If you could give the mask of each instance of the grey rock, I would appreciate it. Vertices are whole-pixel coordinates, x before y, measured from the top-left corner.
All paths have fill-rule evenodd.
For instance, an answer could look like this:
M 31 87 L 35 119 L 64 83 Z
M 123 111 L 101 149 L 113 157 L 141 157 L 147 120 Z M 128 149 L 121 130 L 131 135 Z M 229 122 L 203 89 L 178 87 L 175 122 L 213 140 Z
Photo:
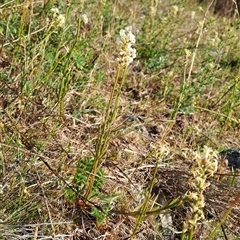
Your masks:
M 233 168 L 236 169 L 240 169 L 240 150 L 238 149 L 229 149 L 225 150 L 221 152 L 220 151 L 220 156 L 226 160 L 227 160 L 228 164 L 228 166 Z

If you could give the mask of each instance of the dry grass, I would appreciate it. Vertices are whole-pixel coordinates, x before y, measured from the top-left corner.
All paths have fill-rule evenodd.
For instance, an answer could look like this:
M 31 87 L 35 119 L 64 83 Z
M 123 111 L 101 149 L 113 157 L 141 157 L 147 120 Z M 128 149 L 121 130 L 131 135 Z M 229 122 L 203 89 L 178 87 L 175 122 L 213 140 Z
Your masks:
M 25 1 L 10 1 L 0 5 L 0 41 L 2 45 L 0 55 L 0 175 L 1 182 L 0 195 L 0 239 L 129 239 L 138 219 L 125 213 L 138 210 L 146 195 L 157 161 L 159 161 L 157 173 L 150 203 L 156 206 L 162 206 L 164 202 L 183 195 L 189 190 L 188 182 L 191 177 L 188 169 L 194 159 L 192 153 L 206 145 L 218 150 L 240 147 L 239 110 L 239 60 L 238 19 L 218 19 L 210 12 L 207 18 L 191 75 L 188 75 L 193 53 L 199 34 L 199 22 L 203 19 L 206 9 L 200 9 L 191 1 L 176 2 L 160 1 L 156 7 L 156 15 L 151 15 L 148 1 L 87 1 L 82 4 L 49 2 L 49 6 L 41 2 L 30 1 L 30 8 L 24 8 Z M 128 25 L 132 25 L 136 36 L 137 57 L 129 69 L 126 82 L 123 87 L 117 119 L 114 123 L 114 130 L 106 156 L 101 166 L 104 173 L 104 184 L 99 190 L 99 194 L 118 195 L 111 207 L 109 215 L 101 226 L 97 226 L 95 218 L 92 213 L 93 205 L 102 207 L 102 201 L 97 196 L 83 209 L 81 196 L 70 202 L 66 197 L 66 187 L 71 186 L 78 162 L 93 155 L 105 108 L 116 71 L 116 57 L 118 53 L 115 43 L 119 30 Z M 239 185 L 230 186 L 231 172 L 228 168 L 223 173 L 227 174 L 219 181 L 212 179 L 211 185 L 205 192 L 206 206 L 204 210 L 207 219 L 196 228 L 195 239 L 206 239 L 214 226 L 230 206 L 229 202 L 233 200 L 239 192 Z M 161 216 L 149 216 L 142 222 L 134 239 L 168 239 L 163 233 Z M 240 207 L 238 202 L 215 238 L 236 240 L 240 235 L 239 223 Z M 47 17 L 52 6 L 57 6 L 68 18 L 64 29 L 58 30 L 46 39 L 46 29 L 35 34 L 36 30 L 47 26 Z M 170 210 L 175 231 L 181 231 L 182 224 L 189 210 L 187 204 Z M 89 23 L 78 25 L 78 20 L 83 12 L 89 17 Z M 163 156 L 159 153 L 164 145 L 168 150 L 168 154 Z M 64 79 L 64 91 L 59 93 L 60 82 Z M 186 55 L 186 48 L 191 52 L 188 58 Z M 190 80 L 183 84 L 188 76 Z M 174 237 L 179 238 L 177 232 Z

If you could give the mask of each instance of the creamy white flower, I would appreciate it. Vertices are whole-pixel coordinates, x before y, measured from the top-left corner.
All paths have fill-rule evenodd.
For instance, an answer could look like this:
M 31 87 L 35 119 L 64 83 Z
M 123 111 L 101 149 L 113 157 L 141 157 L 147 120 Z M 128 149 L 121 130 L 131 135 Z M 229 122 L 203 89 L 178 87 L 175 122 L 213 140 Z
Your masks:
M 124 29 L 120 30 L 120 34 L 119 32 L 120 37 L 118 38 L 117 43 L 119 45 L 120 51 L 120 58 L 118 58 L 118 60 L 120 64 L 129 65 L 133 60 L 136 56 L 136 49 L 131 47 L 133 46 L 131 45 L 135 44 L 135 36 L 132 32 L 132 28 L 131 27 L 127 27 Z
M 172 7 L 173 15 L 176 15 L 179 11 L 179 9 L 177 5 L 175 5 Z
M 61 14 L 57 17 L 57 18 L 55 23 L 57 27 L 64 27 L 65 23 L 65 16 Z
M 57 28 L 60 27 L 64 27 L 65 23 L 65 16 L 62 14 L 60 14 L 59 9 L 55 7 L 50 10 L 51 14 L 50 18 L 51 16 L 52 26 L 53 26 Z
M 82 20 L 84 24 L 87 24 L 89 22 L 88 17 L 86 14 L 82 14 L 81 17 Z
M 197 192 L 193 192 L 191 191 L 187 193 L 186 192 L 186 197 L 190 199 L 190 200 L 194 200 L 195 201 L 199 199 L 199 194 Z
M 53 14 L 53 15 L 57 16 L 55 15 L 59 15 L 59 9 L 55 7 L 53 8 L 51 8 L 50 12 L 54 13 Z

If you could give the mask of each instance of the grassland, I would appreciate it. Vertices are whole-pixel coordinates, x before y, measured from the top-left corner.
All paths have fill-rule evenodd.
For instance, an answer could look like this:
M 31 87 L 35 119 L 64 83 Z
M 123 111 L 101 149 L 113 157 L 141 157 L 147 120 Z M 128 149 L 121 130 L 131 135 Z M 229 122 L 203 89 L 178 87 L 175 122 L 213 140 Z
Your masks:
M 91 0 L 81 1 L 17 1 L 1 1 L 0 6 L 0 194 L 0 239 L 173 239 L 226 239 L 237 240 L 240 236 L 239 218 L 240 212 L 238 179 L 233 176 L 231 169 L 219 166 L 213 177 L 205 179 L 207 187 L 198 192 L 204 203 L 202 208 L 205 218 L 194 223 L 191 230 L 187 229 L 185 235 L 181 234 L 184 224 L 191 219 L 192 209 L 197 203 L 186 197 L 191 189 L 191 184 L 194 180 L 192 168 L 196 161 L 215 157 L 215 153 L 228 148 L 239 148 L 240 144 L 240 97 L 239 68 L 240 62 L 239 19 L 237 15 L 231 19 L 221 18 L 213 14 L 206 4 L 197 5 L 195 1 L 156 1 L 152 0 L 118 1 Z M 119 31 L 131 25 L 136 41 L 134 47 L 137 53 L 134 61 L 117 75 L 119 67 Z M 97 154 L 98 146 L 103 146 L 103 151 Z M 113 101 L 109 100 L 115 86 Z M 210 238 L 215 227 L 217 232 Z

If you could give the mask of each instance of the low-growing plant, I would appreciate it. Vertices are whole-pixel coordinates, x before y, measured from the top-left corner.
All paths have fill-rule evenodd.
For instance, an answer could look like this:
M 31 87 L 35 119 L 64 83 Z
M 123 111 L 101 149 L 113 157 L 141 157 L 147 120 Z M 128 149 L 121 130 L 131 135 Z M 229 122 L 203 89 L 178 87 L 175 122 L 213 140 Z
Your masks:
M 98 224 L 103 222 L 108 213 L 113 198 L 115 198 L 115 194 L 107 196 L 100 193 L 100 190 L 103 184 L 104 178 L 103 172 L 100 166 L 103 164 L 104 158 L 108 149 L 108 146 L 112 136 L 112 128 L 114 121 L 117 116 L 119 100 L 124 82 L 126 77 L 128 66 L 132 62 L 136 55 L 136 50 L 132 46 L 135 42 L 135 37 L 131 31 L 131 27 L 128 27 L 120 31 L 120 36 L 118 40 L 119 51 L 118 65 L 116 74 L 112 89 L 110 94 L 110 98 L 107 105 L 100 129 L 99 135 L 96 141 L 96 144 L 94 156 L 91 158 L 89 157 L 84 160 L 80 160 L 78 163 L 76 172 L 73 181 L 73 185 L 76 190 L 80 195 L 84 195 L 85 203 L 94 197 L 100 198 L 103 202 L 103 211 L 101 211 L 97 208 L 93 208 L 92 213 L 96 216 Z M 67 189 L 67 194 L 70 199 L 76 198 L 75 192 L 72 192 L 71 189 Z
M 66 194 L 67 198 L 71 201 L 76 200 L 80 195 L 81 197 L 84 193 L 84 189 L 88 187 L 88 178 L 91 173 L 92 167 L 94 163 L 94 158 L 86 157 L 85 159 L 81 159 L 77 161 L 76 171 L 73 178 L 71 186 L 72 188 L 67 187 L 66 190 Z M 95 180 L 95 181 L 92 188 L 90 199 L 100 194 L 100 190 L 104 183 L 104 174 L 101 168 L 99 168 L 96 173 Z M 74 189 L 75 191 L 72 190 Z

